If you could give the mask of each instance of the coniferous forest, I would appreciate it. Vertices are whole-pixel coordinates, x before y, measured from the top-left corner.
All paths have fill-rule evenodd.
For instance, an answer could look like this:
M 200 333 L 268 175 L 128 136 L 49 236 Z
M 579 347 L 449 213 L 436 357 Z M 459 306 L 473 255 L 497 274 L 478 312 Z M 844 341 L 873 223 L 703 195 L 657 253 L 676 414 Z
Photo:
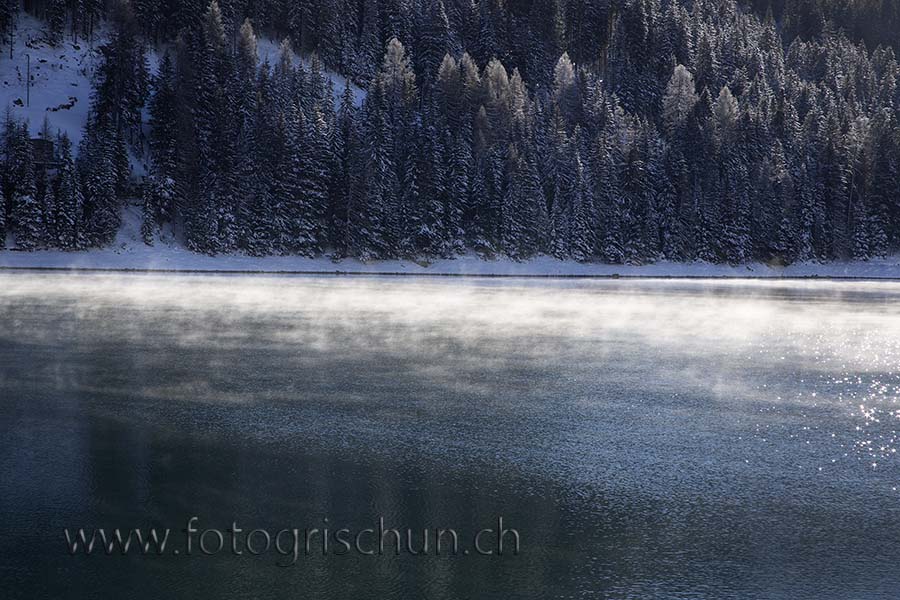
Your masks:
M 356 257 L 363 259 L 450 257 L 466 252 L 523 259 L 544 253 L 563 259 L 641 264 L 660 260 L 726 262 L 868 259 L 895 252 L 900 244 L 900 3 L 888 0 L 216 0 L 30 0 L 0 0 L 0 45 L 13 39 L 18 10 L 43 19 L 52 44 L 87 38 L 104 25 L 88 123 L 76 148 L 60 133 L 55 169 L 44 169 L 33 160 L 28 128 L 7 113 L 1 138 L 0 244 L 10 235 L 18 248 L 82 249 L 109 245 L 120 226 L 122 206 L 141 200 L 144 238 L 152 244 L 160 227 L 172 227 L 189 248 L 200 253 Z M 129 158 L 144 138 L 149 149 L 147 177 L 132 174 Z M 278 60 L 260 62 L 258 40 L 283 39 Z M 329 73 L 337 73 L 367 92 L 360 105 L 350 85 L 336 90 Z M 161 55 L 158 67 L 150 70 L 149 49 Z

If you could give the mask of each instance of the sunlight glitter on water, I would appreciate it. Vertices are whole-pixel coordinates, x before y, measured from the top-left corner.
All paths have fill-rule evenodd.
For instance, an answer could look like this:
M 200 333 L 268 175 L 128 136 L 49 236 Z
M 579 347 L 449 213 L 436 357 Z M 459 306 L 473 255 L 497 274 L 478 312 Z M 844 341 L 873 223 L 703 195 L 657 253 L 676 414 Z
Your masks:
M 818 471 L 827 471 L 827 465 L 833 465 L 842 460 L 852 460 L 862 469 L 870 470 L 890 468 L 896 482 L 900 477 L 900 465 L 896 463 L 900 434 L 900 342 L 871 331 L 848 331 L 842 344 L 850 348 L 851 352 L 846 354 L 833 352 L 834 344 L 821 334 L 812 342 L 811 353 L 815 363 L 826 367 L 834 365 L 841 372 L 837 375 L 823 377 L 817 382 L 811 382 L 815 391 L 801 391 L 796 394 L 800 403 L 804 397 L 810 399 L 812 409 L 832 404 L 846 416 L 846 430 L 832 431 L 826 438 L 826 445 L 835 456 L 824 466 L 819 466 Z M 808 437 L 820 427 L 810 424 L 789 437 L 807 444 L 819 443 Z M 852 370 L 847 368 L 847 362 L 858 366 Z M 816 420 L 815 415 L 809 415 L 811 422 Z M 897 491 L 896 486 L 891 486 L 891 491 Z M 802 385 L 807 385 L 807 381 L 801 380 Z

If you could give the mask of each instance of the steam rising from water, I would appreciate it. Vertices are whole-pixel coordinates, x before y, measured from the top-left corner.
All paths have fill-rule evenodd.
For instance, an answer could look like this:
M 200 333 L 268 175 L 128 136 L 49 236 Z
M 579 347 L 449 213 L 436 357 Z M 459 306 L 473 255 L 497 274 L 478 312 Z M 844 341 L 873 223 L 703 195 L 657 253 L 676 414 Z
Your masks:
M 487 394 L 490 390 L 465 371 L 507 365 L 514 356 L 536 363 L 549 356 L 562 356 L 586 345 L 615 365 L 623 341 L 659 355 L 654 367 L 659 384 L 677 380 L 679 387 L 700 390 L 723 403 L 753 405 L 761 416 L 789 405 L 805 411 L 840 410 L 849 424 L 846 431 L 818 431 L 813 419 L 791 430 L 782 424 L 774 432 L 763 417 L 751 432 L 764 444 L 774 435 L 824 448 L 820 468 L 851 457 L 875 468 L 896 456 L 900 433 L 900 285 L 859 282 L 685 281 L 626 281 L 430 280 L 390 278 L 337 279 L 328 277 L 131 276 L 18 274 L 0 278 L 0 307 L 6 315 L 0 334 L 56 337 L 66 332 L 17 319 L 16 305 L 25 299 L 63 310 L 76 318 L 62 322 L 62 328 L 139 311 L 143 318 L 91 333 L 96 337 L 117 336 L 140 346 L 158 337 L 183 348 L 260 350 L 279 346 L 299 353 L 374 352 L 386 359 L 419 358 L 406 368 L 435 387 Z M 195 380 L 190 390 L 161 381 L 139 392 L 151 397 L 216 402 L 253 402 L 261 394 L 200 387 Z M 749 372 L 786 371 L 793 394 L 780 392 L 778 379 L 749 377 Z M 501 339 L 500 352 L 488 357 L 480 349 Z M 247 323 L 261 324 L 251 339 L 245 333 Z M 452 367 L 442 358 L 450 352 L 455 358 Z M 692 366 L 691 357 L 703 355 L 704 361 Z
M 17 275 L 0 277 L 0 302 L 13 302 L 18 297 L 36 298 L 39 302 L 67 304 L 69 310 L 85 315 L 111 307 L 132 307 L 174 313 L 190 313 L 200 326 L 226 325 L 231 320 L 273 315 L 317 320 L 335 324 L 357 322 L 358 315 L 403 325 L 414 335 L 430 323 L 452 324 L 456 337 L 551 335 L 590 337 L 613 331 L 626 331 L 661 344 L 711 344 L 724 349 L 774 335 L 787 340 L 797 340 L 796 349 L 818 360 L 838 357 L 852 365 L 895 365 L 900 330 L 900 309 L 885 300 L 854 311 L 854 304 L 888 292 L 900 299 L 900 285 L 882 283 L 733 281 L 575 281 L 405 280 L 397 278 L 347 279 L 298 277 L 104 276 Z M 206 343 L 195 328 L 176 327 L 167 333 L 183 336 L 185 343 Z M 861 348 L 859 334 L 876 333 L 877 337 Z M 297 332 L 289 329 L 282 334 L 287 344 Z
M 548 541 L 521 563 L 489 563 L 490 577 L 517 591 L 504 597 L 536 597 L 543 588 L 528 577 L 571 580 L 568 596 L 588 596 L 606 581 L 610 597 L 645 597 L 636 581 L 655 587 L 661 597 L 877 597 L 847 591 L 862 570 L 890 598 L 900 585 L 896 571 L 900 516 L 895 486 L 900 487 L 900 286 L 890 283 L 456 280 L 305 277 L 105 276 L 18 274 L 0 277 L 0 427 L 0 474 L 15 480 L 9 501 L 25 521 L 61 511 L 107 517 L 111 508 L 101 500 L 125 490 L 168 518 L 198 498 L 226 512 L 260 505 L 287 519 L 301 496 L 309 505 L 365 513 L 376 504 L 403 521 L 425 506 L 441 515 L 470 520 L 472 508 L 501 515 L 515 508 L 532 535 Z M 454 583 L 473 579 L 462 563 L 440 563 Z M 231 581 L 232 572 L 209 561 L 209 581 Z M 431 591 L 446 590 L 447 580 L 432 581 L 430 564 L 421 578 Z M 565 578 L 549 564 L 564 556 Z M 340 579 L 371 583 L 367 572 Z M 259 581 L 271 585 L 271 571 L 259 571 Z M 103 493 L 78 490 L 87 481 Z M 25 494 L 35 488 L 59 494 Z

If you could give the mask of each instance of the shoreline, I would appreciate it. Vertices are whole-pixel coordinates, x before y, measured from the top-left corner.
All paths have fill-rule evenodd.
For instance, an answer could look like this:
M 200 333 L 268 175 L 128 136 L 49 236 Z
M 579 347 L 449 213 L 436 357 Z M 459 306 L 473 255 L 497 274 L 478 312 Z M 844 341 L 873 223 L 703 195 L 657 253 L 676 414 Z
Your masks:
M 659 263 L 641 266 L 571 263 L 543 257 L 532 262 L 488 261 L 479 258 L 461 259 L 460 267 L 473 266 L 470 261 L 477 260 L 479 269 L 450 269 L 403 261 L 387 261 L 357 264 L 357 268 L 328 268 L 331 262 L 328 258 L 308 259 L 293 257 L 268 257 L 278 262 L 300 261 L 305 268 L 267 268 L 264 263 L 268 260 L 240 256 L 198 257 L 203 264 L 157 265 L 124 264 L 132 261 L 110 261 L 106 265 L 98 253 L 71 253 L 72 262 L 49 260 L 7 260 L 11 255 L 39 257 L 43 252 L 32 253 L 0 251 L 0 273 L 29 273 L 187 275 L 276 276 L 355 278 L 373 277 L 443 279 L 622 280 L 698 280 L 823 281 L 900 282 L 900 264 L 846 263 L 804 263 L 780 269 L 758 264 L 735 266 L 700 263 Z M 253 266 L 234 265 L 235 259 L 239 262 L 259 260 L 260 264 Z M 410 270 L 378 267 L 399 264 Z M 547 269 L 547 261 L 553 261 L 553 269 Z M 446 260 L 441 265 L 458 261 Z M 208 264 L 220 260 L 220 265 Z

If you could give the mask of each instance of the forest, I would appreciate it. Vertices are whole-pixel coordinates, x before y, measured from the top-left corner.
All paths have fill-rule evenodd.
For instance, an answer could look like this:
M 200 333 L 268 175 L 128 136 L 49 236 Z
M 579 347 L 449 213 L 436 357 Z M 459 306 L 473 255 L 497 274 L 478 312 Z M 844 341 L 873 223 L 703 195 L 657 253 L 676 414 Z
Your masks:
M 0 145 L 0 240 L 21 249 L 79 250 L 109 245 L 117 234 L 124 204 L 141 202 L 144 240 L 152 245 L 160 228 L 172 228 L 190 249 L 199 253 L 352 257 L 364 260 L 451 257 L 467 252 L 524 260 L 544 253 L 568 261 L 643 264 L 661 260 L 724 263 L 866 260 L 898 251 L 900 237 L 900 2 L 885 0 L 211 0 L 0 0 L 0 53 L 14 38 L 17 15 L 23 10 L 44 21 L 50 45 L 97 38 L 101 61 L 94 75 L 90 116 L 76 148 L 64 134 L 45 130 L 39 136 L 56 141 L 57 164 L 50 170 L 33 161 L 30 127 L 6 112 Z M 149 173 L 138 178 L 128 159 L 142 135 L 149 139 Z M 259 60 L 258 43 L 261 38 L 282 40 L 278 60 Z M 349 85 L 336 90 L 328 73 L 346 76 Z M 367 91 L 359 106 L 349 81 Z M 161 55 L 158 68 L 150 69 L 149 50 Z

